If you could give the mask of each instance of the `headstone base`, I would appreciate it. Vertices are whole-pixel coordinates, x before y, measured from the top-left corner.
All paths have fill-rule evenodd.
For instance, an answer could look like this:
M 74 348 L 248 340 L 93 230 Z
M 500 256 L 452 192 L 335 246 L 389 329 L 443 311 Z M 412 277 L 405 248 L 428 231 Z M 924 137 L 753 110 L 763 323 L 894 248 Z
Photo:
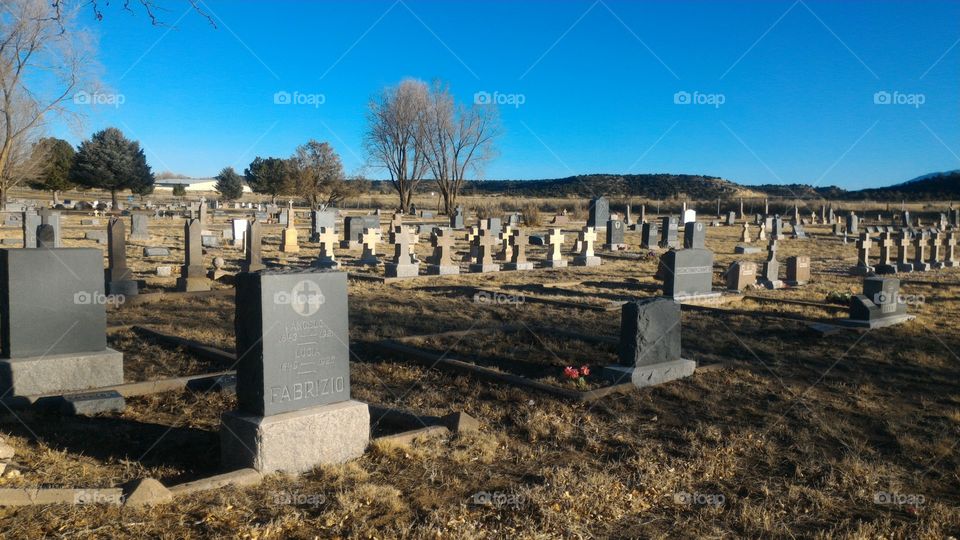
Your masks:
M 299 253 L 299 245 L 282 244 L 280 250 L 283 253 L 292 253 L 294 254 Z
M 204 277 L 193 277 L 185 278 L 181 277 L 177 279 L 177 291 L 185 292 L 210 291 L 210 284 L 208 278 Z
M 648 387 L 690 376 L 696 371 L 696 362 L 691 360 L 679 359 L 650 365 L 632 367 L 628 366 L 607 366 L 603 368 L 602 375 L 615 384 L 628 382 L 632 382 L 637 387 Z
M 913 271 L 918 272 L 925 271 L 929 271 L 931 268 L 929 263 L 913 263 L 912 266 Z
M 893 264 L 882 264 L 875 267 L 875 274 L 881 275 L 896 274 L 898 271 L 898 267 Z
M 496 272 L 500 271 L 500 264 L 469 264 L 469 271 L 473 273 L 481 273 Z
M 808 283 L 807 281 L 803 281 L 785 280 L 784 283 L 789 286 L 793 287 L 806 285 Z
M 544 268 L 562 268 L 567 267 L 568 263 L 564 258 L 559 260 L 548 260 L 544 261 Z
M 339 245 L 340 245 L 340 248 L 345 249 L 352 249 L 356 248 L 360 246 L 360 243 L 357 241 L 341 241 Z
M 503 269 L 508 271 L 531 270 L 534 268 L 534 263 L 530 262 L 520 263 L 512 263 L 508 262 L 503 265 Z
M 913 271 L 913 265 L 909 263 L 904 263 L 906 264 L 898 264 L 896 265 L 898 272 L 904 273 L 908 273 Z
M 851 275 L 861 276 L 868 275 L 875 272 L 875 268 L 870 266 L 862 265 L 856 265 L 849 270 Z
M 617 244 L 603 244 L 603 249 L 610 251 L 615 251 L 624 250 L 627 248 L 627 244 L 623 243 Z
M 899 315 L 897 316 L 883 317 L 870 320 L 841 319 L 836 322 L 842 326 L 861 328 L 868 328 L 873 329 L 896 325 L 914 319 L 915 315 Z
M 333 260 L 315 260 L 312 265 L 317 268 L 326 269 L 340 269 L 341 265 L 339 261 Z
M 409 264 L 403 264 L 387 263 L 384 265 L 385 269 L 385 277 L 415 277 L 419 275 L 419 265 Z
M 358 264 L 365 266 L 379 266 L 381 262 L 375 255 L 371 257 L 367 257 L 359 259 Z
M 123 354 L 107 347 L 104 351 L 74 354 L 49 355 L 12 359 L 0 359 L 0 394 L 18 396 L 79 391 L 123 383 Z
M 768 289 L 774 290 L 775 289 L 780 289 L 785 286 L 784 282 L 780 280 L 771 281 L 767 280 L 759 280 L 758 284 Z
M 280 471 L 298 473 L 309 470 L 319 465 L 342 463 L 362 455 L 369 443 L 370 433 L 368 404 L 350 400 L 269 416 L 251 416 L 235 411 L 224 413 L 221 417 L 221 463 L 228 469 L 252 468 L 264 473 Z
M 753 254 L 760 253 L 761 249 L 758 247 L 739 245 L 735 247 L 735 254 Z
M 573 264 L 575 266 L 586 266 L 584 267 L 600 266 L 602 262 L 600 257 L 596 256 L 585 257 L 581 256 L 574 257 Z
M 932 268 L 937 269 L 943 268 L 947 268 L 952 266 L 953 265 L 945 261 L 938 261 L 931 264 Z
M 455 275 L 460 273 L 460 268 L 456 265 L 427 265 L 427 275 Z
M 127 297 L 138 295 L 138 282 L 134 280 L 122 280 L 118 281 L 112 281 L 107 284 L 107 291 L 109 295 L 114 295 Z
M 241 267 L 243 272 L 251 273 L 266 269 L 266 266 L 262 264 L 252 264 L 248 265 L 244 263 Z

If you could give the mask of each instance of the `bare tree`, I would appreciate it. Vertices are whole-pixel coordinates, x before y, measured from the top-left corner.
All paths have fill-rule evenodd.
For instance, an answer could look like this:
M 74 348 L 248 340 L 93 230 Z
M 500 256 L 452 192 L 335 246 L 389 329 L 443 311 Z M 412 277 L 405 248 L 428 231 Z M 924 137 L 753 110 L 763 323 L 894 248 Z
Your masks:
M 87 81 L 86 75 L 94 64 L 88 34 L 75 26 L 73 14 L 58 12 L 47 0 L 4 0 L 0 12 L 0 204 L 5 204 L 10 189 L 33 177 L 37 168 L 31 157 L 32 144 L 38 139 L 47 120 L 55 116 L 73 116 L 65 105 Z
M 401 211 L 407 212 L 416 189 L 429 167 L 422 145 L 418 142 L 423 135 L 423 120 L 428 104 L 430 91 L 427 84 L 419 80 L 407 79 L 396 86 L 384 89 L 380 95 L 370 101 L 368 115 L 368 130 L 364 140 L 370 164 L 375 167 L 385 168 L 389 173 L 391 182 L 399 197 Z
M 360 184 L 346 180 L 340 158 L 331 145 L 326 142 L 311 140 L 305 144 L 298 147 L 290 160 L 292 172 L 295 176 L 296 188 L 297 193 L 306 197 L 313 209 L 318 209 L 323 205 L 334 205 L 354 194 L 354 188 Z
M 437 82 L 428 96 L 428 106 L 421 116 L 422 128 L 418 143 L 427 160 L 429 169 L 436 182 L 443 200 L 444 212 L 452 214 L 456 206 L 457 198 L 469 172 L 479 173 L 483 165 L 495 156 L 494 140 L 500 133 L 499 118 L 495 104 L 476 104 L 471 108 L 455 102 L 448 89 Z

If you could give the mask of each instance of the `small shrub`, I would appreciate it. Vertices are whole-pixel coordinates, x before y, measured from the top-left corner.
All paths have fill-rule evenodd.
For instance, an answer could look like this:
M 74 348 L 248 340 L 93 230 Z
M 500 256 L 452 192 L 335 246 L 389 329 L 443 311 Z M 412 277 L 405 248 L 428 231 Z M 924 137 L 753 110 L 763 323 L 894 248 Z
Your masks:
M 523 221 L 527 226 L 534 227 L 541 225 L 541 219 L 539 207 L 536 204 L 528 203 L 521 208 L 521 214 Z

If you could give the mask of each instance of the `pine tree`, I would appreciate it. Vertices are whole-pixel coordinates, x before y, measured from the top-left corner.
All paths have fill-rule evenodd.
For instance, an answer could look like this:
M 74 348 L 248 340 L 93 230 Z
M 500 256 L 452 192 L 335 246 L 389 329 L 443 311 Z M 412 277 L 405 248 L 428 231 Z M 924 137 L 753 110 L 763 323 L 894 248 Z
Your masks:
M 243 192 L 242 177 L 231 167 L 224 167 L 216 177 L 216 189 L 225 200 L 232 200 L 241 199 Z
M 155 178 L 146 162 L 145 156 L 138 142 L 128 140 L 117 128 L 108 128 L 94 134 L 90 139 L 81 143 L 73 164 L 70 175 L 71 180 L 85 187 L 110 191 L 113 204 L 113 208 L 117 208 L 117 192 L 126 189 L 141 195 L 152 192 Z
M 31 188 L 44 191 L 51 191 L 54 205 L 58 203 L 58 193 L 75 187 L 69 176 L 75 153 L 74 149 L 71 144 L 64 140 L 51 137 L 40 139 L 33 148 L 31 159 L 40 164 L 37 179 L 29 184 Z
M 254 192 L 270 195 L 274 204 L 279 195 L 291 194 L 294 189 L 294 181 L 293 176 L 290 172 L 290 166 L 287 161 L 279 158 L 261 158 L 257 156 L 244 172 L 246 182 Z

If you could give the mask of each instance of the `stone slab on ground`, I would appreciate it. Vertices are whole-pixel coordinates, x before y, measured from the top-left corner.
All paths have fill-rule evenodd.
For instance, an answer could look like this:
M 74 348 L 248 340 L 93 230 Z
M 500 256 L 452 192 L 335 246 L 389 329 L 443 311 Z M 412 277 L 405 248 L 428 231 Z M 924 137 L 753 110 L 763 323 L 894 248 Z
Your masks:
M 11 359 L 0 359 L 0 390 L 17 396 L 78 391 L 123 383 L 123 370 L 122 353 L 106 347 L 104 351 L 97 352 L 51 355 Z
M 125 408 L 125 400 L 123 396 L 115 390 L 99 391 L 63 395 L 60 405 L 60 413 L 67 415 L 92 415 L 107 412 L 122 412 Z
M 603 368 L 603 376 L 615 384 L 630 382 L 639 387 L 653 386 L 692 375 L 696 369 L 696 362 L 691 360 L 679 359 L 671 361 L 654 364 L 631 367 L 627 366 L 607 366 Z
M 304 472 L 322 464 L 338 464 L 363 455 L 369 441 L 369 411 L 366 403 L 350 400 L 265 417 L 245 415 L 237 411 L 224 413 L 221 418 L 221 462 L 225 467 L 252 468 L 265 473 L 280 471 L 295 473 Z

